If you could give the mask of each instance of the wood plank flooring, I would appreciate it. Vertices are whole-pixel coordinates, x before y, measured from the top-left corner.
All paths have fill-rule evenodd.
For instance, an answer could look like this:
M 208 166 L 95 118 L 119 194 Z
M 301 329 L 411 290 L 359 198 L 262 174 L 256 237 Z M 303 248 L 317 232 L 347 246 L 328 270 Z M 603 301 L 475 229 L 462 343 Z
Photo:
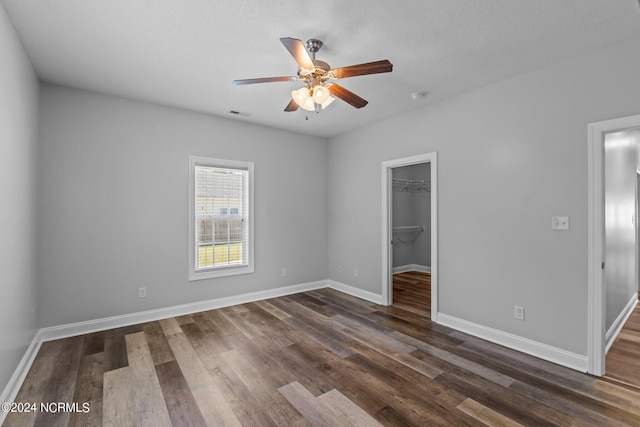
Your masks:
M 431 274 L 417 271 L 408 271 L 410 272 L 397 273 L 393 275 L 393 305 L 400 308 L 431 318 Z
M 618 336 L 607 354 L 606 361 L 606 376 L 615 380 L 640 388 L 640 304 L 634 310 L 620 332 Z
M 289 426 L 463 426 L 640 425 L 640 392 L 626 387 L 582 374 L 432 323 L 428 318 L 403 309 L 375 305 L 333 290 L 324 289 L 49 342 L 42 345 L 15 402 L 75 402 L 88 405 L 90 410 L 9 413 L 3 426 Z

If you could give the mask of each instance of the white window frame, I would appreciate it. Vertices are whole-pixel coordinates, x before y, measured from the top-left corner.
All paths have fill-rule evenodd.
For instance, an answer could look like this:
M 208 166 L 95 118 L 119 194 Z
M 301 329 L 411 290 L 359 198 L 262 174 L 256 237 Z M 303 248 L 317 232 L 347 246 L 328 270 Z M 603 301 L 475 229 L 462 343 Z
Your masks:
M 206 157 L 190 156 L 189 159 L 189 281 L 193 281 L 207 279 L 251 273 L 254 273 L 254 163 L 250 162 L 210 158 Z M 242 169 L 248 171 L 248 201 L 249 205 L 248 210 L 248 249 L 247 251 L 248 261 L 246 265 L 238 266 L 228 266 L 204 270 L 196 270 L 196 252 L 195 248 L 196 242 L 195 232 L 196 228 L 195 215 L 195 166 L 205 166 L 232 169 Z

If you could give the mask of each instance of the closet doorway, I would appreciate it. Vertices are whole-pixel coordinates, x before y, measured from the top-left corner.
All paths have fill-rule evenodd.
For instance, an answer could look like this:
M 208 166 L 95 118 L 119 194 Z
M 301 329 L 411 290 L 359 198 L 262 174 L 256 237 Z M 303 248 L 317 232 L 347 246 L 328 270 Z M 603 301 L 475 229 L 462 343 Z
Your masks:
M 437 225 L 436 186 L 436 152 L 422 155 L 386 161 L 382 163 L 383 196 L 383 304 L 392 305 L 430 318 L 435 321 L 437 316 Z

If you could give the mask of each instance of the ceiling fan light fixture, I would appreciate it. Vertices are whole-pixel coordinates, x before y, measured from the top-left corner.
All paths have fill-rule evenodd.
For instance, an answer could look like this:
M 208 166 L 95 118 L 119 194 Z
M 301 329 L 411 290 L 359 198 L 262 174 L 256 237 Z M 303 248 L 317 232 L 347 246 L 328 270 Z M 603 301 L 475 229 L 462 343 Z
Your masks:
M 315 111 L 315 103 L 312 97 L 305 98 L 304 105 L 301 106 L 302 108 L 308 111 Z
M 327 100 L 322 103 L 321 104 L 322 109 L 324 109 L 330 105 L 334 100 L 335 102 L 335 98 L 331 96 L 328 96 Z
M 305 103 L 306 100 L 310 98 L 310 96 L 309 91 L 307 87 L 302 87 L 302 88 L 295 90 L 291 92 L 292 99 L 301 107 L 303 107 Z
M 292 98 L 296 103 L 300 107 L 308 111 L 315 111 L 315 105 L 316 103 L 313 97 L 311 89 L 307 87 L 303 87 L 299 89 L 291 92 Z
M 329 89 L 326 87 L 321 85 L 317 85 L 313 87 L 313 99 L 317 104 L 321 104 L 321 105 L 329 98 L 330 94 Z

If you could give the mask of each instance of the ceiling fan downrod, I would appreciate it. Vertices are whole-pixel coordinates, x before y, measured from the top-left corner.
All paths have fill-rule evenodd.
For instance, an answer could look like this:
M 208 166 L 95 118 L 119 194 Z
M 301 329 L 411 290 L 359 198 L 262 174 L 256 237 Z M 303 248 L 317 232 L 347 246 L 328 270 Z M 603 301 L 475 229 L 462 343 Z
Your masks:
M 316 53 L 319 51 L 323 44 L 323 42 L 317 39 L 310 39 L 305 42 L 306 49 L 310 52 L 312 56 L 312 60 L 315 61 L 316 59 Z

